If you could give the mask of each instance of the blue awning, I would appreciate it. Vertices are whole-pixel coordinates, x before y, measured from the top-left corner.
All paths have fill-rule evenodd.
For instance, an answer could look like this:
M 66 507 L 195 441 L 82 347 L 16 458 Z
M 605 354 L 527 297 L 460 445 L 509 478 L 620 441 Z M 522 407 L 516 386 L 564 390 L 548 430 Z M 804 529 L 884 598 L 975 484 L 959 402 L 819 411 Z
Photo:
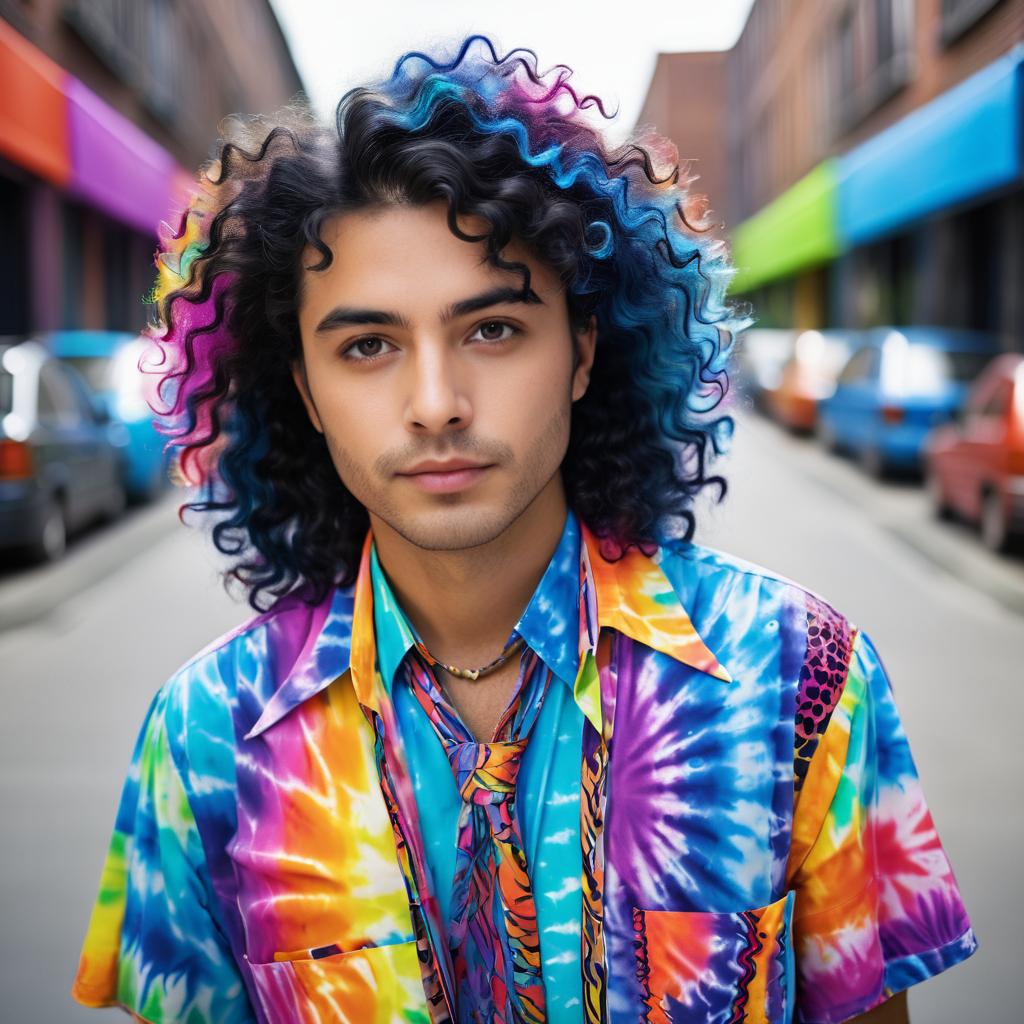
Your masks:
M 884 236 L 924 216 L 1020 180 L 1024 171 L 1024 44 L 1017 44 L 1009 53 L 838 159 L 838 234 L 845 245 L 857 245 Z

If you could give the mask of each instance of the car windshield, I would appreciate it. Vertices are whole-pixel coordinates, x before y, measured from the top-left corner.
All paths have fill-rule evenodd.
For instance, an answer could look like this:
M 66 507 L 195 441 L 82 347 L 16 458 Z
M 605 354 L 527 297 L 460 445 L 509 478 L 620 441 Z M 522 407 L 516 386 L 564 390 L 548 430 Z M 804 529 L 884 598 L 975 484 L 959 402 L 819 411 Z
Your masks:
M 11 412 L 13 408 L 13 377 L 10 373 L 0 370 L 0 416 L 4 416 Z
M 976 379 L 994 357 L 994 353 L 982 351 L 951 351 L 943 353 L 948 359 L 951 369 L 951 375 L 954 380 L 969 383 Z
M 95 392 L 103 392 L 111 389 L 111 358 L 106 356 L 76 356 L 74 357 L 63 357 L 61 361 L 74 367 L 86 381 L 90 388 Z
M 948 351 L 921 344 L 895 347 L 883 364 L 883 385 L 886 390 L 908 394 L 930 394 L 941 391 L 951 382 L 969 383 L 974 380 L 992 358 L 993 353 L 982 351 Z

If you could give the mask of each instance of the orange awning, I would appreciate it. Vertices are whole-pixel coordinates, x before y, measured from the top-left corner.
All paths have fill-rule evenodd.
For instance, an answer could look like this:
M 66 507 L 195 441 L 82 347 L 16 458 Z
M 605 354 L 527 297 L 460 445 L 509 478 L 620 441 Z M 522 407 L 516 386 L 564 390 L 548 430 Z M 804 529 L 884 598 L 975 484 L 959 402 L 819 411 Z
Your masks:
M 70 180 L 71 168 L 66 100 L 62 88 L 65 72 L 8 24 L 0 19 L 0 155 L 57 185 L 64 186 Z

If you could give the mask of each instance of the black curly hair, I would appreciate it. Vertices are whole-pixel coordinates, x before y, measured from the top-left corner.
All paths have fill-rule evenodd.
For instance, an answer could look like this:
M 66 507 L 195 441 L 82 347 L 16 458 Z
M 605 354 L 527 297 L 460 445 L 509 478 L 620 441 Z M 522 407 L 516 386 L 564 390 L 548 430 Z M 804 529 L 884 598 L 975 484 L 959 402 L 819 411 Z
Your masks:
M 588 391 L 573 405 L 570 439 L 562 469 L 569 505 L 605 543 L 610 555 L 694 534 L 693 498 L 712 483 L 723 498 L 727 482 L 706 470 L 706 460 L 724 451 L 734 423 L 729 415 L 710 416 L 729 390 L 725 364 L 741 319 L 724 301 L 731 270 L 723 244 L 695 222 L 700 201 L 681 179 L 674 146 L 657 136 L 611 148 L 588 119 L 588 107 L 608 116 L 595 96 L 576 96 L 564 65 L 540 74 L 532 50 L 515 50 L 500 58 L 487 38 L 473 35 L 448 61 L 416 52 L 401 57 L 389 79 L 345 93 L 331 127 L 293 109 L 271 120 L 235 121 L 215 160 L 205 168 L 177 232 L 163 238 L 151 333 L 160 347 L 164 428 L 180 451 L 182 472 L 204 491 L 184 509 L 213 514 L 216 548 L 235 559 L 226 576 L 242 583 L 257 611 L 294 589 L 310 602 L 353 582 L 369 521 L 367 512 L 340 480 L 323 439 L 311 426 L 290 372 L 301 353 L 297 311 L 305 251 L 320 253 L 311 271 L 328 267 L 332 254 L 319 235 L 326 220 L 340 213 L 388 203 L 447 202 L 449 229 L 460 239 L 482 242 L 491 264 L 530 275 L 525 265 L 503 260 L 502 250 L 515 238 L 558 274 L 566 290 L 571 326 L 581 328 L 596 316 L 598 344 Z M 456 222 L 467 214 L 482 218 L 489 228 L 485 236 L 466 235 Z M 668 168 L 659 178 L 655 160 Z

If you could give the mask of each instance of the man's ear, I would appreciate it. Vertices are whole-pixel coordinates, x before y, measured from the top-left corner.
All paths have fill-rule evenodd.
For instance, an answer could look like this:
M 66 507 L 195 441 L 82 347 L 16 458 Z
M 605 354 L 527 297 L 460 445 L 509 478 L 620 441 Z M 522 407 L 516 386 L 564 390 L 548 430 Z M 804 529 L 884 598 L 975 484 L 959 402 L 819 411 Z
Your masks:
M 592 316 L 586 328 L 581 331 L 574 332 L 573 338 L 575 347 L 574 368 L 572 384 L 572 401 L 576 401 L 584 395 L 589 384 L 590 375 L 595 356 L 597 336 L 596 316 Z
M 311 423 L 316 431 L 323 434 L 323 426 L 310 392 L 304 362 L 300 357 L 291 363 L 291 369 L 293 380 L 302 400 Z

